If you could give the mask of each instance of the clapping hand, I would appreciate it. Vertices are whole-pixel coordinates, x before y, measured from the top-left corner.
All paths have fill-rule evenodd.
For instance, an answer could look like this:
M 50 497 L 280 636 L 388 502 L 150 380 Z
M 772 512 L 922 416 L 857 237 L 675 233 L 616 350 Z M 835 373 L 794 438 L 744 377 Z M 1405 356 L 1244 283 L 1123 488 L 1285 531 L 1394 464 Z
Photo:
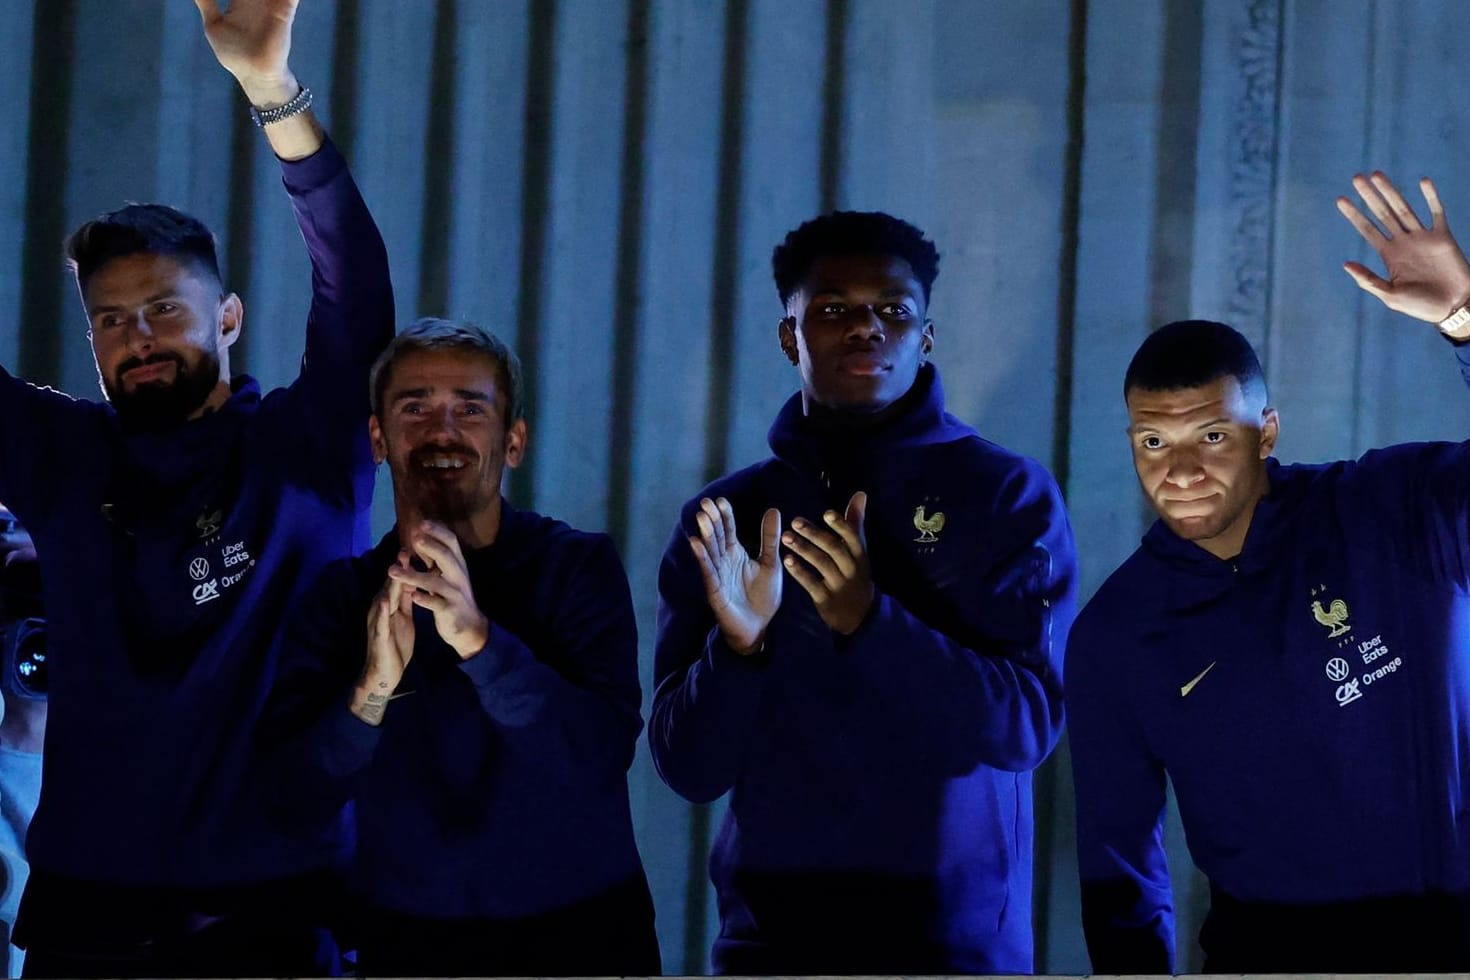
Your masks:
M 769 508 L 762 517 L 760 551 L 753 560 L 737 539 L 735 518 L 729 501 L 722 497 L 715 500 L 701 499 L 695 519 L 699 534 L 689 538 L 691 548 L 700 567 L 708 600 L 727 645 L 738 654 L 749 655 L 761 650 L 766 629 L 780 605 L 783 581 L 777 543 L 781 519 L 779 511 Z
M 453 648 L 463 661 L 471 658 L 483 649 L 489 638 L 490 622 L 477 605 L 463 553 L 456 535 L 443 524 L 425 520 L 409 536 L 407 545 L 425 566 L 426 571 L 419 571 L 406 563 L 389 568 L 389 577 L 406 587 L 411 602 L 432 612 L 436 629 L 440 637 Z
M 850 500 L 843 515 L 829 509 L 823 516 L 824 528 L 801 517 L 793 521 L 792 530 L 782 536 L 782 543 L 792 552 L 784 560 L 786 569 L 811 597 L 820 616 L 830 629 L 844 635 L 852 634 L 865 619 L 876 595 L 867 553 L 864 526 L 867 496 L 859 490 Z

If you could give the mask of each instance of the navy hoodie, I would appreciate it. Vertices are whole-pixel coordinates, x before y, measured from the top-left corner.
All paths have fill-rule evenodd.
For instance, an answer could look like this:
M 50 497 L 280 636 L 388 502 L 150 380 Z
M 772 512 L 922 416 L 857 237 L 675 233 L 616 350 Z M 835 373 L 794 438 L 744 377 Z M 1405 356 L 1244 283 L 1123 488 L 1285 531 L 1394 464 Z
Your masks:
M 644 933 L 653 958 L 636 967 L 604 961 L 602 973 L 657 970 L 652 910 L 633 833 L 626 777 L 641 728 L 636 626 L 627 580 L 611 539 L 503 503 L 496 542 L 464 555 L 476 601 L 492 623 L 484 650 L 465 661 L 437 635 L 430 612 L 416 608 L 414 654 L 379 726 L 369 726 L 351 713 L 348 702 L 367 650 L 366 615 L 401 547 L 396 527 L 368 555 L 330 567 L 300 611 L 262 733 L 267 749 L 275 748 L 280 789 L 292 803 L 312 800 L 314 820 L 328 820 L 351 797 L 358 825 L 357 883 L 368 903 L 378 909 L 423 919 L 513 921 L 576 907 L 578 916 L 619 923 L 626 934 Z
M 866 536 L 877 595 L 867 619 L 847 638 L 824 625 L 805 591 L 788 576 L 761 655 L 741 658 L 721 642 L 689 544 L 699 497 L 686 504 L 660 568 L 655 704 L 649 733 L 653 757 L 661 776 L 677 792 L 696 803 L 732 795 L 710 862 L 723 924 L 712 955 L 718 972 L 1023 973 L 1033 967 L 1031 771 L 1051 752 L 1062 726 L 1060 659 L 1076 598 L 1072 534 L 1055 483 L 1038 463 L 996 446 L 945 412 L 937 371 L 925 365 L 896 417 L 862 430 L 824 425 L 804 415 L 799 393 L 786 403 L 769 432 L 774 457 L 714 482 L 699 495 L 730 499 L 742 544 L 755 555 L 762 512 L 777 506 L 784 522 L 843 509 L 854 491 L 867 491 Z
M 322 868 L 333 858 L 310 842 L 277 835 L 245 784 L 254 726 L 270 684 L 286 612 L 325 563 L 366 546 L 373 468 L 366 435 L 368 367 L 392 335 L 393 303 L 384 245 L 339 153 L 329 142 L 316 155 L 281 167 L 312 261 L 313 295 L 301 375 L 288 387 L 263 395 L 254 379 L 236 377 L 231 398 L 215 413 L 159 431 L 131 431 L 110 407 L 29 385 L 0 370 L 0 496 L 33 535 L 40 553 L 50 656 L 50 700 L 42 790 L 27 842 L 32 871 L 16 934 L 87 945 L 89 931 L 129 939 L 154 933 L 169 891 L 226 889 Z
M 1135 553 L 1108 579 L 1077 619 L 1067 655 L 1070 742 L 1076 787 L 1079 859 L 1091 965 L 1100 973 L 1169 972 L 1173 965 L 1173 913 L 1161 836 L 1167 778 L 1173 785 L 1193 861 L 1209 877 L 1214 901 L 1201 937 L 1212 971 L 1464 970 L 1470 967 L 1463 893 L 1470 891 L 1470 594 L 1470 443 L 1397 445 L 1326 465 L 1268 465 L 1270 491 L 1258 504 L 1240 556 L 1221 561 L 1156 521 Z

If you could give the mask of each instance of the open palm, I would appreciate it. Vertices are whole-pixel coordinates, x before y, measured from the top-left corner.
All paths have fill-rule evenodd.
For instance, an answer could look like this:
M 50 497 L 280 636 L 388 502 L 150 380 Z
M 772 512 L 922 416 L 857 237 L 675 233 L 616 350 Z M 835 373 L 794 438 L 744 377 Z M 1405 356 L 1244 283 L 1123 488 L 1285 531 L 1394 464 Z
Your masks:
M 1435 186 L 1427 177 L 1419 182 L 1430 211 L 1431 225 L 1426 229 L 1397 187 L 1380 171 L 1369 176 L 1355 175 L 1352 185 L 1381 228 L 1344 196 L 1337 200 L 1338 209 L 1376 251 L 1384 263 L 1386 276 L 1377 275 L 1361 263 L 1347 262 L 1344 267 L 1361 288 L 1380 299 L 1390 309 L 1434 323 L 1448 316 L 1458 305 L 1470 298 L 1470 264 L 1452 235 Z
M 728 501 L 722 497 L 717 500 L 701 499 L 696 521 L 700 534 L 690 538 L 691 547 L 700 566 L 710 606 L 728 645 L 737 653 L 751 654 L 759 649 L 767 627 L 781 602 L 783 574 L 778 556 L 779 511 L 768 509 L 762 519 L 760 552 L 753 559 L 737 539 L 734 513 Z

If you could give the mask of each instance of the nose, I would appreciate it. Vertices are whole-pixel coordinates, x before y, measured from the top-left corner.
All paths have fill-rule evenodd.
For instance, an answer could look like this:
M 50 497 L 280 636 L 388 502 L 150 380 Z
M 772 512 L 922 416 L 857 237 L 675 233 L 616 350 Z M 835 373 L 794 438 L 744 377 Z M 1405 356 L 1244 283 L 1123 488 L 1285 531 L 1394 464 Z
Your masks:
M 875 304 L 859 304 L 850 308 L 849 325 L 847 335 L 849 339 L 871 339 L 882 340 L 886 334 L 884 322 L 877 313 Z
M 140 314 L 131 318 L 125 328 L 127 345 L 130 350 L 139 351 L 145 351 L 152 346 L 154 339 L 154 333 L 146 316 Z
M 1182 448 L 1170 452 L 1165 478 L 1168 483 L 1179 488 L 1188 488 L 1200 482 L 1206 477 L 1199 452 Z
M 430 429 L 435 432 L 457 432 L 458 426 L 458 420 L 452 405 L 447 404 L 431 409 L 430 414 Z

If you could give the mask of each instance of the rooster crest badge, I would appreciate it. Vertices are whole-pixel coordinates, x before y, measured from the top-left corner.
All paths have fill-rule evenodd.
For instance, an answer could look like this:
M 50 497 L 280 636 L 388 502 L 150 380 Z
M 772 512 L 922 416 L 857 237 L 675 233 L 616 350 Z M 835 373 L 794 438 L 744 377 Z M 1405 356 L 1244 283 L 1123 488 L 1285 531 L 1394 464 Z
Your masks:
M 1348 623 L 1349 610 L 1344 600 L 1340 599 L 1333 599 L 1325 610 L 1320 600 L 1314 600 L 1311 604 L 1311 612 L 1318 623 L 1329 629 L 1329 638 L 1336 638 L 1350 631 Z
M 916 508 L 913 518 L 913 525 L 920 535 L 914 540 L 918 543 L 934 543 L 938 541 L 938 535 L 945 526 L 946 518 L 943 512 L 935 511 L 932 515 L 926 516 L 926 509 L 923 504 Z

